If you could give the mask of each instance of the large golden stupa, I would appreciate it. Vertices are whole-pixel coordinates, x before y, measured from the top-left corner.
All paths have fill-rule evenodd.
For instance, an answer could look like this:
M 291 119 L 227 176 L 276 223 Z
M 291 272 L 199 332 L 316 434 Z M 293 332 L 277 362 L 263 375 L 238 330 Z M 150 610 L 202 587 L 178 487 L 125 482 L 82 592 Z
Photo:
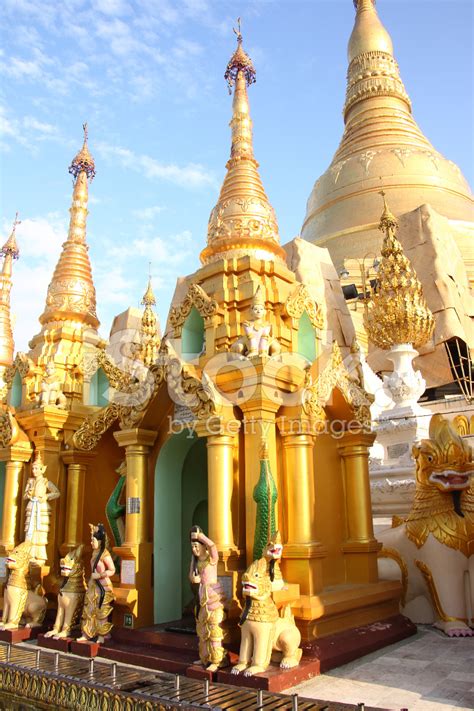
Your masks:
M 459 248 L 471 282 L 474 278 L 474 215 L 471 191 L 458 166 L 440 154 L 425 136 L 413 118 L 411 103 L 401 79 L 398 65 L 394 57 L 391 38 L 379 19 L 374 0 L 355 0 L 356 14 L 355 25 L 348 44 L 348 68 L 346 98 L 343 112 L 345 127 L 341 142 L 328 169 L 316 182 L 309 198 L 302 230 L 303 238 L 328 248 L 336 268 L 340 270 L 346 258 L 362 258 L 368 251 L 380 252 L 382 237 L 377 228 L 380 214 L 380 199 L 378 193 L 382 185 L 389 195 L 391 208 L 397 217 L 428 203 L 434 211 L 448 219 L 453 236 Z

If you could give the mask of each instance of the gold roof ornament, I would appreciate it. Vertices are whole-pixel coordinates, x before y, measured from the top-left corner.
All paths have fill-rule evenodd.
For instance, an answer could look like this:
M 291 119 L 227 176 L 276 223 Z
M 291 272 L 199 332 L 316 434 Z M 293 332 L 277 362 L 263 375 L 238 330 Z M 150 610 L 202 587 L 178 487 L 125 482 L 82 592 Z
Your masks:
M 16 226 L 22 222 L 18 218 L 18 213 L 17 211 L 13 224 L 11 234 L 1 249 L 0 253 L 4 258 L 2 269 L 0 275 L 0 367 L 5 366 L 9 366 L 13 363 L 14 347 L 13 332 L 11 323 L 10 302 L 10 294 L 12 286 L 12 261 L 19 258 L 19 250 L 16 238 Z
M 252 254 L 258 258 L 272 260 L 279 259 L 285 261 L 285 253 L 280 245 L 277 220 L 274 211 L 267 198 L 258 170 L 258 163 L 254 156 L 252 126 L 247 91 L 247 86 L 255 82 L 256 74 L 252 61 L 243 48 L 239 17 L 238 30 L 234 29 L 237 39 L 237 47 L 228 64 L 224 75 L 230 91 L 234 90 L 232 118 L 230 124 L 232 134 L 230 158 L 226 164 L 227 172 L 220 193 L 218 201 L 211 213 L 208 226 L 207 246 L 201 253 L 200 257 L 203 265 L 224 258 L 237 257 Z
M 140 335 L 139 357 L 148 368 L 156 362 L 161 341 L 159 335 L 157 317 L 152 307 L 156 305 L 156 299 L 152 287 L 150 274 L 147 289 L 141 302 L 145 307 L 141 320 Z
M 87 144 L 88 137 L 87 124 L 83 124 L 84 136 L 83 146 L 71 163 L 68 171 L 74 176 L 74 185 L 70 215 L 70 222 L 67 240 L 62 244 L 62 251 L 48 289 L 45 309 L 40 318 L 41 325 L 54 321 L 72 320 L 96 329 L 99 324 L 96 312 L 96 297 L 86 239 L 86 223 L 88 212 L 88 180 L 92 180 L 95 175 L 95 165 Z
M 389 349 L 396 345 L 409 344 L 418 349 L 431 338 L 434 326 L 433 316 L 425 301 L 421 284 L 396 235 L 398 222 L 389 209 L 385 197 L 385 192 L 381 191 L 384 205 L 379 228 L 385 235 L 382 248 L 382 257 L 377 276 L 378 286 L 364 314 L 364 322 L 370 341 L 380 348 Z

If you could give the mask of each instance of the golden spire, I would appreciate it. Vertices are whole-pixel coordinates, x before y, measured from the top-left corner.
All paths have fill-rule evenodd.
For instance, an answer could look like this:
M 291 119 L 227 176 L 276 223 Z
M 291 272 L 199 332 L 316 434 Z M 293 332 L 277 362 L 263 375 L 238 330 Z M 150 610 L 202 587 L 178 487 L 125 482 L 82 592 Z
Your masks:
M 227 171 L 220 193 L 218 201 L 210 216 L 208 227 L 207 247 L 201 252 L 201 262 L 205 264 L 226 257 L 239 257 L 250 253 L 259 258 L 273 260 L 277 258 L 285 259 L 285 253 L 279 243 L 278 227 L 274 211 L 267 198 L 258 170 L 258 164 L 254 157 L 252 129 L 247 91 L 247 86 L 255 82 L 256 73 L 251 60 L 243 48 L 239 17 L 238 28 L 233 30 L 237 36 L 237 47 L 228 64 L 224 76 L 231 92 L 234 86 L 233 113 L 230 125 L 232 134 L 230 158 L 226 165 Z
M 19 255 L 19 250 L 16 239 L 16 227 L 19 223 L 17 211 L 13 224 L 12 231 L 8 239 L 0 250 L 0 254 L 4 256 L 2 271 L 0 275 L 0 366 L 8 366 L 13 363 L 14 345 L 10 309 L 10 294 L 12 286 L 12 263 L 13 259 L 17 259 Z
M 140 332 L 140 341 L 139 356 L 145 365 L 149 367 L 156 362 L 160 341 L 158 330 L 158 324 L 156 315 L 152 307 L 156 304 L 156 299 L 154 295 L 151 283 L 151 275 L 149 275 L 148 286 L 141 302 L 145 307 L 142 317 Z
M 69 166 L 69 171 L 73 176 L 74 183 L 68 236 L 62 247 L 62 251 L 50 284 L 48 290 L 45 309 L 39 320 L 43 325 L 52 321 L 74 320 L 97 329 L 99 323 L 96 313 L 96 298 L 86 240 L 86 225 L 88 197 L 88 179 L 92 180 L 95 175 L 95 165 L 87 144 L 87 124 L 83 124 L 84 136 L 84 144 Z
M 378 287 L 364 315 L 364 323 L 368 333 L 369 340 L 380 348 L 389 349 L 396 345 L 411 344 L 414 348 L 418 348 L 426 343 L 431 337 L 434 325 L 433 315 L 427 306 L 420 281 L 404 252 L 401 244 L 395 234 L 398 227 L 398 222 L 388 208 L 384 191 L 380 191 L 384 202 L 384 207 L 379 226 L 380 230 L 385 233 L 382 249 L 382 257 L 377 276 Z

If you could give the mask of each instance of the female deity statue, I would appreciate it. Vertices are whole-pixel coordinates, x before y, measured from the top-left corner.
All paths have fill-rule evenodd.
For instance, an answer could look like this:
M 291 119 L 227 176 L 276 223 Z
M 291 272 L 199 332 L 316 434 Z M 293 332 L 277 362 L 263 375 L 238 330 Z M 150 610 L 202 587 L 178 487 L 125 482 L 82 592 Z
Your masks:
M 96 525 L 90 524 L 92 553 L 91 562 L 91 576 L 89 580 L 84 602 L 84 607 L 81 624 L 82 636 L 76 641 L 83 642 L 96 641 L 102 644 L 112 628 L 112 624 L 109 619 L 112 611 L 112 606 L 114 599 L 113 589 L 111 578 L 115 573 L 115 567 L 111 556 L 107 548 L 108 541 L 104 525 L 100 523 Z
M 56 486 L 43 475 L 47 467 L 42 462 L 41 454 L 38 450 L 31 466 L 32 477 L 27 480 L 23 498 L 27 501 L 25 517 L 25 541 L 32 542 L 31 557 L 31 563 L 41 566 L 45 564 L 47 559 L 46 547 L 49 533 L 51 508 L 49 501 L 59 497 L 60 493 Z
M 206 667 L 208 671 L 215 671 L 227 663 L 227 655 L 222 643 L 224 634 L 221 626 L 225 617 L 224 606 L 225 595 L 217 576 L 218 553 L 213 541 L 206 537 L 199 526 L 192 526 L 190 533 L 192 556 L 189 575 L 191 583 L 199 583 L 199 610 L 196 621 L 196 629 L 199 639 L 199 654 L 201 664 Z

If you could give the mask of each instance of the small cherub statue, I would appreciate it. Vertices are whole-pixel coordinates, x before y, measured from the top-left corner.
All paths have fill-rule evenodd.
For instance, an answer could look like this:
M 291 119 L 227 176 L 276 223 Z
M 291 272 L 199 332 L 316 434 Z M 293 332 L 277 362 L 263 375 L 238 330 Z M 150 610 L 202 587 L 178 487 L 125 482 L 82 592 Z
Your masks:
M 61 409 L 66 409 L 67 404 L 67 400 L 61 388 L 61 383 L 56 373 L 56 369 L 54 361 L 49 361 L 46 366 L 46 371 L 41 384 L 41 391 L 39 395 L 39 404 L 41 407 L 53 405 Z
M 199 526 L 192 526 L 190 533 L 192 556 L 189 575 L 190 583 L 199 584 L 199 610 L 196 621 L 196 629 L 199 639 L 199 651 L 200 663 L 209 671 L 214 671 L 227 664 L 227 654 L 222 644 L 223 636 L 222 623 L 225 617 L 224 606 L 225 595 L 217 576 L 218 553 L 215 544 L 204 534 Z
M 109 619 L 112 611 L 112 606 L 115 598 L 111 578 L 115 573 L 115 567 L 111 556 L 107 548 L 108 541 L 104 525 L 100 523 L 96 525 L 90 524 L 92 553 L 91 562 L 91 572 L 85 596 L 81 626 L 82 636 L 76 641 L 81 642 L 97 641 L 102 644 L 112 629 L 112 623 Z
M 31 563 L 41 566 L 45 564 L 47 559 L 46 549 L 50 524 L 51 509 L 49 501 L 60 497 L 60 493 L 57 487 L 43 475 L 47 467 L 43 464 L 40 451 L 37 451 L 31 467 L 32 476 L 27 481 L 23 497 L 27 501 L 25 517 L 25 541 L 32 542 L 31 557 Z
M 276 355 L 280 353 L 281 347 L 278 341 L 272 337 L 272 325 L 265 320 L 265 297 L 261 285 L 259 285 L 252 300 L 251 309 L 251 316 L 249 321 L 245 321 L 243 325 L 245 335 L 232 344 L 230 351 L 251 358 L 266 355 Z

